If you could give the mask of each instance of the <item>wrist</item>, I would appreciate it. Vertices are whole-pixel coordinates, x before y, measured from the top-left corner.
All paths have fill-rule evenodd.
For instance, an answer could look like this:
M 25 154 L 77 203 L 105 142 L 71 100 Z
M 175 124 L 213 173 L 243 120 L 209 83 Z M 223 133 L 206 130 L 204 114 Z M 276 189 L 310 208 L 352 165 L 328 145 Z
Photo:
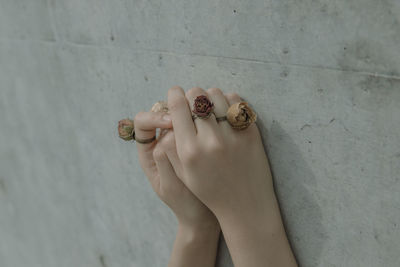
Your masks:
M 187 241 L 190 241 L 216 239 L 218 238 L 221 230 L 218 221 L 215 219 L 211 221 L 204 221 L 197 223 L 188 223 L 182 222 L 180 221 L 178 225 L 178 236 L 179 234 L 186 237 Z
M 235 266 L 261 266 L 257 263 L 260 258 L 265 262 L 272 263 L 267 266 L 297 266 L 289 244 L 281 217 L 278 203 L 274 194 L 271 194 L 269 200 L 263 203 L 257 203 L 256 207 L 249 207 L 246 209 L 239 209 L 219 214 L 218 217 L 226 241 L 234 261 Z
M 169 267 L 184 266 L 200 267 L 207 266 L 214 266 L 217 252 L 220 229 L 218 223 L 214 224 L 186 224 L 179 222 L 178 229 L 173 251 L 170 260 Z
M 221 225 L 226 222 L 239 223 L 249 221 L 254 223 L 265 220 L 268 217 L 270 222 L 272 218 L 280 218 L 279 208 L 273 187 L 271 186 L 264 190 L 259 190 L 251 189 L 243 190 L 243 192 L 236 192 L 221 205 L 217 205 L 213 211 Z M 262 187 L 267 187 L 263 185 Z
M 186 231 L 193 231 L 197 232 L 202 231 L 206 231 L 218 229 L 220 228 L 219 224 L 216 217 L 215 216 L 211 211 L 207 210 L 207 212 L 203 214 L 197 214 L 194 216 L 187 216 L 187 214 L 184 215 L 186 216 L 177 216 L 178 223 L 180 228 L 184 229 Z

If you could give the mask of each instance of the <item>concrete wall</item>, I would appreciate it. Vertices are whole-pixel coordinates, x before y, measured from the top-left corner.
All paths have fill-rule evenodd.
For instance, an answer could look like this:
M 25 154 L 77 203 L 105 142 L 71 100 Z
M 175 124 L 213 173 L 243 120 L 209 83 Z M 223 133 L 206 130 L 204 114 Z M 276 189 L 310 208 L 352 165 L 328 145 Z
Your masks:
M 150 0 L 0 0 L 0 267 L 143 266 L 166 267 L 175 234 L 176 221 L 172 213 L 157 199 L 138 164 L 135 146 L 119 139 L 116 130 L 117 120 L 150 108 L 153 103 L 166 97 L 167 90 L 175 84 L 187 89 L 196 86 L 204 88 L 217 87 L 229 92 L 237 92 L 253 105 L 259 116 L 259 122 L 272 165 L 276 187 L 290 239 L 301 266 L 400 266 L 400 2 L 396 0 L 259 0 L 247 1 L 231 0 L 173 1 Z M 218 266 L 232 266 L 226 247 L 222 243 Z

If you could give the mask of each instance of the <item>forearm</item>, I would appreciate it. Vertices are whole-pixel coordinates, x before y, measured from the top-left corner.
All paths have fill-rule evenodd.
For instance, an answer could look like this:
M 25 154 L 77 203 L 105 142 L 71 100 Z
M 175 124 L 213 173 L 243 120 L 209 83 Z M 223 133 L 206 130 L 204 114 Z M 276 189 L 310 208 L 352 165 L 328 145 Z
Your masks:
M 220 228 L 217 222 L 215 224 L 204 226 L 186 226 L 181 224 L 179 225 L 176 238 L 168 267 L 185 267 L 189 266 L 194 267 L 214 267 L 217 253 L 218 243 L 220 232 Z
M 254 210 L 247 209 L 239 214 L 235 214 L 235 212 L 225 214 L 218 218 L 220 222 L 222 230 L 234 263 L 236 267 L 256 267 L 279 266 L 296 267 L 297 263 L 289 245 L 281 218 L 279 207 L 274 194 L 269 194 L 270 198 L 267 205 L 261 206 Z

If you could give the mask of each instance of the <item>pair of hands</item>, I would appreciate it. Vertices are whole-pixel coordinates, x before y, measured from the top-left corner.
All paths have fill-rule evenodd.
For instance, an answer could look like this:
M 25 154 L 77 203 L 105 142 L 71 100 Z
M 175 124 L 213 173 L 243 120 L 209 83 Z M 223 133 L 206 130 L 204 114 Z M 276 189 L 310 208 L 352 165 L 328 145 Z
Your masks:
M 137 144 L 140 163 L 155 192 L 174 212 L 181 228 L 207 233 L 211 229 L 219 234 L 219 227 L 221 227 L 234 262 L 236 266 L 269 266 L 268 262 L 277 266 L 295 266 L 295 262 L 286 238 L 273 188 L 271 173 L 258 128 L 254 123 L 243 131 L 234 130 L 227 121 L 217 122 L 216 117 L 225 116 L 230 105 L 242 101 L 237 94 L 224 94 L 218 87 L 206 90 L 196 87 L 185 93 L 182 88 L 175 86 L 168 91 L 168 102 L 169 114 L 158 112 L 140 112 L 134 117 L 136 138 L 145 139 L 155 136 L 157 128 L 168 129 L 158 140 L 150 144 Z M 194 100 L 198 95 L 206 95 L 214 104 L 214 113 L 207 119 L 197 119 L 193 121 L 191 111 Z
M 138 113 L 135 118 L 135 133 L 138 138 L 148 138 L 154 136 L 156 128 L 172 129 L 162 135 L 157 142 L 147 145 L 137 143 L 140 163 L 157 195 L 173 210 L 178 219 L 179 223 L 187 225 L 199 225 L 216 222 L 213 212 L 231 211 L 232 204 L 250 207 L 242 200 L 249 200 L 249 196 L 253 195 L 253 189 L 263 187 L 261 195 L 265 195 L 267 189 L 272 189 L 267 160 L 263 150 L 260 136 L 255 123 L 244 131 L 238 131 L 231 128 L 227 121 L 217 123 L 214 114 L 207 120 L 196 119 L 193 123 L 191 115 L 191 109 L 194 99 L 199 95 L 206 95 L 214 104 L 216 117 L 224 116 L 229 106 L 242 100 L 237 94 L 225 94 L 215 87 L 205 91 L 200 88 L 194 88 L 186 93 L 179 87 L 173 87 L 168 93 L 169 116 L 164 113 L 142 112 Z M 249 174 L 259 169 L 264 174 L 261 180 L 252 183 L 253 179 L 249 179 Z

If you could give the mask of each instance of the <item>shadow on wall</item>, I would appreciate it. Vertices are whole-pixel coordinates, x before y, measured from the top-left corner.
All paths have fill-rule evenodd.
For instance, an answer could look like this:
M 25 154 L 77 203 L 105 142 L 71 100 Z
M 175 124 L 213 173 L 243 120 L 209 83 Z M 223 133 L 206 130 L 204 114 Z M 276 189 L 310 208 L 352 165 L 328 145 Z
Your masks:
M 220 236 L 219 244 L 218 253 L 216 261 L 216 267 L 232 267 L 234 266 L 228 249 L 225 241 L 223 235 Z
M 318 266 L 319 260 L 324 243 L 327 238 L 324 227 L 322 223 L 322 216 L 321 209 L 316 200 L 308 188 L 312 188 L 316 184 L 316 179 L 314 175 L 303 158 L 300 150 L 290 137 L 280 126 L 278 122 L 273 121 L 269 132 L 262 121 L 258 119 L 257 124 L 262 134 L 264 146 L 268 154 L 274 179 L 274 184 L 282 215 L 288 236 L 296 257 L 300 266 Z M 268 131 L 268 137 L 266 137 Z

